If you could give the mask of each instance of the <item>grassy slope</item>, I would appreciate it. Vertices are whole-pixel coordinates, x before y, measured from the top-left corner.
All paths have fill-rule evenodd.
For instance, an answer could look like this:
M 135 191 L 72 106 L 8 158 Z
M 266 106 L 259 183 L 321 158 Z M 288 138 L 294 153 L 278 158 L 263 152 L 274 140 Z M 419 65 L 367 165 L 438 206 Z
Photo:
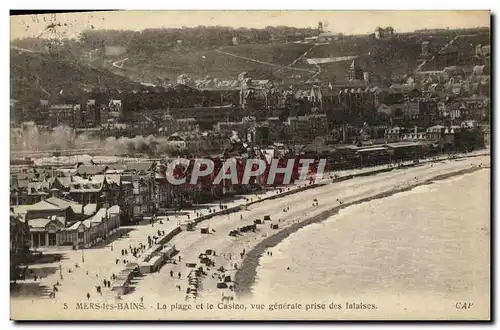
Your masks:
M 270 73 L 276 72 L 279 68 L 264 64 L 254 62 L 220 53 L 215 50 L 180 50 L 168 52 L 144 55 L 138 54 L 128 54 L 129 60 L 122 69 L 115 72 L 122 74 L 132 76 L 136 79 L 144 81 L 153 81 L 157 76 L 168 77 L 172 82 L 180 73 L 187 73 L 198 79 L 207 75 L 225 79 L 235 79 L 239 73 L 245 71 L 260 70 Z M 363 56 L 360 62 L 363 69 L 376 74 L 385 74 L 389 72 L 396 74 L 403 74 L 413 70 L 417 66 L 417 62 L 420 52 L 420 44 L 416 38 L 398 38 L 388 41 L 377 41 L 366 38 L 360 38 L 335 41 L 327 45 L 317 45 L 307 54 L 307 58 L 355 55 Z M 305 52 L 313 46 L 305 44 L 286 43 L 288 44 L 246 44 L 224 47 L 221 51 L 281 66 L 288 66 Z M 345 76 L 350 63 L 343 62 L 332 64 L 322 65 L 322 72 L 319 78 L 325 80 L 338 79 Z M 292 70 L 285 70 L 274 75 L 282 78 L 300 74 L 306 81 L 311 74 Z M 315 70 L 315 67 L 299 60 L 292 68 Z
M 190 50 L 186 49 L 168 52 L 144 55 L 138 54 L 128 54 L 130 60 L 125 63 L 123 70 L 116 70 L 117 73 L 136 76 L 140 80 L 154 80 L 157 76 L 168 77 L 172 82 L 181 73 L 189 74 L 196 78 L 201 78 L 208 75 L 222 79 L 235 79 L 240 72 L 256 70 L 271 74 L 280 68 L 265 64 L 254 62 L 220 53 L 215 50 Z M 309 49 L 310 45 L 294 44 L 249 44 L 224 47 L 221 51 L 273 64 L 279 66 L 287 66 Z
M 13 50 L 10 57 L 11 61 L 10 83 L 11 81 L 11 95 L 13 98 L 22 99 L 27 96 L 47 98 L 46 93 L 42 92 L 41 88 L 53 95 L 58 93 L 62 88 L 66 92 L 80 93 L 85 88 L 89 89 L 96 88 L 104 88 L 117 89 L 121 87 L 129 86 L 133 83 L 127 78 L 113 74 L 106 70 L 93 68 L 79 64 L 66 58 L 46 54 L 28 53 L 19 53 Z
M 332 57 L 356 55 L 361 56 L 357 62 L 360 68 L 373 74 L 384 75 L 390 72 L 395 75 L 404 74 L 414 69 L 417 65 L 417 61 L 420 54 L 420 45 L 415 38 L 395 38 L 391 40 L 374 40 L 367 38 L 358 38 L 354 39 L 335 41 L 327 45 L 320 45 L 314 48 L 307 57 L 313 58 Z M 322 74 L 318 77 L 321 79 L 329 79 L 335 76 L 338 80 L 346 75 L 351 61 L 322 65 Z

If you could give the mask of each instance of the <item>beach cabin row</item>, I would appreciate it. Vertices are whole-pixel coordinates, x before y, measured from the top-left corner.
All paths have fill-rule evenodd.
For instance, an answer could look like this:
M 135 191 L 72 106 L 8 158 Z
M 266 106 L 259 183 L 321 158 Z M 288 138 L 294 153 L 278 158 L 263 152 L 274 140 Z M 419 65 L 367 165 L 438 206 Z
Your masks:
M 170 260 L 177 251 L 176 250 L 174 245 L 170 246 L 167 246 L 159 251 L 154 252 L 152 256 L 149 256 L 142 261 L 139 265 L 139 270 L 141 274 L 146 274 L 156 272 L 160 270 L 162 266 L 166 264 L 168 260 Z

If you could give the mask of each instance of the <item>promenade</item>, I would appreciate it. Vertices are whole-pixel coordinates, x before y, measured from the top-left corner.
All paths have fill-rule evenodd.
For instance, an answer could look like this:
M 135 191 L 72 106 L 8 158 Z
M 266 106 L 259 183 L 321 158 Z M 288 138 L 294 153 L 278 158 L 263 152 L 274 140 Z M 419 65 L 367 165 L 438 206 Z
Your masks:
M 459 168 L 467 162 L 478 163 L 480 158 L 483 163 L 485 156 L 457 161 L 444 161 L 434 164 L 424 162 L 416 168 L 396 170 L 371 176 L 357 178 L 333 184 L 328 184 L 275 199 L 269 200 L 265 199 L 277 194 L 276 190 L 260 194 L 261 202 L 248 206 L 247 210 L 224 215 L 217 215 L 200 223 L 194 232 L 182 232 L 175 236 L 169 244 L 174 244 L 180 252 L 176 257 L 181 256 L 183 263 L 165 265 L 158 273 L 149 274 L 133 282 L 134 292 L 121 298 L 133 301 L 146 297 L 167 296 L 181 300 L 185 299 L 185 290 L 179 291 L 176 286 L 186 287 L 186 277 L 189 271 L 185 266 L 185 262 L 198 262 L 198 255 L 208 249 L 214 249 L 217 253 L 216 261 L 217 267 L 223 266 L 227 269 L 233 269 L 230 273 L 234 274 L 234 264 L 241 265 L 240 253 L 245 248 L 247 252 L 260 241 L 275 232 L 267 226 L 259 226 L 259 233 L 250 233 L 238 238 L 230 237 L 228 232 L 244 224 L 252 223 L 254 219 L 270 215 L 274 222 L 278 222 L 281 229 L 298 222 L 307 217 L 338 205 L 337 199 L 342 199 L 346 202 L 379 192 L 384 189 L 394 189 L 401 185 L 411 184 L 414 177 L 423 178 Z M 132 255 L 122 256 L 121 251 L 130 247 L 137 247 L 141 243 L 147 245 L 148 237 L 158 236 L 158 229 L 167 234 L 184 222 L 196 218 L 196 212 L 208 215 L 208 208 L 218 209 L 218 206 L 210 205 L 203 208 L 187 211 L 186 215 L 159 217 L 153 225 L 147 223 L 135 226 L 122 227 L 122 231 L 128 231 L 128 236 L 117 238 L 108 242 L 105 246 L 82 250 L 56 250 L 49 253 L 62 254 L 63 258 L 60 262 L 29 266 L 36 274 L 39 269 L 42 277 L 37 285 L 50 289 L 59 282 L 58 291 L 55 299 L 61 301 L 84 300 L 88 292 L 93 299 L 101 299 L 96 290 L 96 286 L 102 286 L 104 279 L 110 280 L 113 274 L 118 274 L 124 267 L 126 262 L 139 262 L 145 257 L 140 252 L 136 259 Z M 220 298 L 221 294 L 232 295 L 229 290 L 223 291 L 215 289 L 216 279 L 209 276 L 203 282 L 200 298 Z M 387 169 L 387 165 L 339 172 L 334 173 L 341 176 L 372 172 L 376 170 Z M 247 204 L 245 197 L 224 204 L 229 208 Z M 103 288 L 103 299 L 114 299 L 116 295 L 109 290 Z M 200 234 L 199 228 L 203 226 L 208 226 L 212 234 L 206 235 Z M 42 269 L 52 268 L 52 272 L 44 277 Z M 312 208 L 313 198 L 319 198 L 319 205 Z M 24 297 L 31 300 L 47 299 L 46 295 L 42 297 Z M 175 274 L 176 278 L 170 277 L 170 270 Z M 283 208 L 290 208 L 289 212 L 283 212 Z M 292 186 L 284 189 L 296 189 Z M 24 298 L 15 296 L 15 300 Z M 247 196 L 255 199 L 255 195 Z M 181 280 L 177 277 L 181 272 Z

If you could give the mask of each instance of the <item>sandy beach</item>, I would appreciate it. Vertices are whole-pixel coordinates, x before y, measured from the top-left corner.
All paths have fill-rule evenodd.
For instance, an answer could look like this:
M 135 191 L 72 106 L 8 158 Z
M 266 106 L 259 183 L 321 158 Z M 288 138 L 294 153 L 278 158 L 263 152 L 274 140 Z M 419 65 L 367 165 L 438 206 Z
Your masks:
M 381 198 L 422 185 L 477 170 L 481 164 L 489 166 L 490 159 L 489 155 L 455 160 L 445 160 L 434 163 L 424 163 L 414 167 L 395 170 L 371 176 L 359 177 L 344 181 L 333 183 L 272 200 L 266 200 L 250 206 L 245 210 L 227 215 L 214 217 L 197 225 L 195 231 L 184 231 L 174 237 L 169 244 L 174 244 L 179 253 L 175 256 L 176 264 L 169 263 L 162 267 L 159 272 L 147 275 L 134 280 L 132 284 L 134 289 L 132 293 L 121 297 L 121 302 L 144 302 L 147 307 L 132 314 L 122 310 L 110 312 L 105 310 L 95 311 L 79 311 L 77 315 L 87 319 L 111 318 L 140 319 L 190 319 L 197 318 L 212 319 L 222 315 L 228 319 L 228 311 L 223 309 L 209 313 L 202 311 L 192 311 L 188 313 L 180 308 L 171 309 L 170 303 L 195 304 L 212 302 L 216 304 L 221 302 L 222 297 L 226 297 L 228 304 L 251 301 L 250 290 L 254 281 L 260 256 L 292 233 L 309 224 L 321 221 L 334 214 L 343 208 L 377 198 Z M 84 297 L 71 296 L 71 289 L 64 296 L 49 300 L 43 299 L 24 300 L 20 299 L 12 299 L 11 306 L 12 317 L 19 315 L 30 318 L 42 318 L 46 315 L 56 319 L 74 319 L 75 303 L 87 301 Z M 211 267 L 203 266 L 206 276 L 199 277 L 199 286 L 197 292 L 197 299 L 186 301 L 186 290 L 188 286 L 188 275 L 192 270 L 185 263 L 196 263 L 197 267 L 201 266 L 198 256 L 208 249 L 215 250 L 216 256 L 210 258 L 216 265 Z M 256 219 L 262 219 L 268 215 L 272 220 L 257 226 L 257 230 L 248 232 L 238 237 L 229 236 L 230 231 L 252 223 Z M 262 312 L 244 310 L 244 314 L 232 310 L 230 318 L 259 318 Z M 218 290 L 217 285 L 220 275 L 231 276 L 230 286 L 234 286 L 234 290 L 227 288 Z M 93 297 L 91 301 L 117 303 L 112 294 L 104 297 Z M 158 302 L 165 302 L 170 309 L 168 313 L 158 313 Z M 27 304 L 32 306 L 33 316 L 17 313 L 25 308 Z M 210 234 L 200 234 L 200 227 L 208 227 Z M 271 229 L 271 223 L 276 224 L 279 229 Z M 226 272 L 216 271 L 222 266 Z

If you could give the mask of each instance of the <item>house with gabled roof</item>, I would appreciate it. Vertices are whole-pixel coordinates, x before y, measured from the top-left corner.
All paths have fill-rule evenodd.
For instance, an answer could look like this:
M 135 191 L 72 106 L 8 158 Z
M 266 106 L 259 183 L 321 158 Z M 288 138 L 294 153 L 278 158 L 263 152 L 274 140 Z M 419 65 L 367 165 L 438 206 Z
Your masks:
M 103 174 L 107 171 L 108 167 L 109 166 L 103 165 L 79 165 L 76 171 L 75 176 L 85 177 L 91 175 Z

